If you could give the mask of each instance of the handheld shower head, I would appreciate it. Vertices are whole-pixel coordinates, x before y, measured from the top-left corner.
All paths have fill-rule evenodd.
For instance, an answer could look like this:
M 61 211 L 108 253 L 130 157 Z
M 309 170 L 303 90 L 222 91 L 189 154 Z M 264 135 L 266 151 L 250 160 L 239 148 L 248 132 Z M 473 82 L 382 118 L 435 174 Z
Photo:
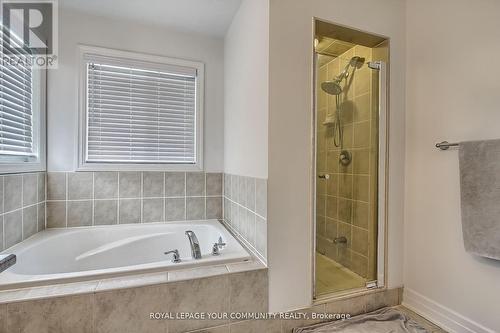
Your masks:
M 349 77 L 349 67 L 358 68 L 362 66 L 366 59 L 358 56 L 353 56 L 350 60 L 343 71 L 332 81 L 326 81 L 321 84 L 322 90 L 331 95 L 338 95 L 342 93 L 343 89 L 340 84 L 344 78 Z
M 366 59 L 358 56 L 353 56 L 349 62 L 349 65 L 352 67 L 359 68 L 364 64 L 365 60 Z

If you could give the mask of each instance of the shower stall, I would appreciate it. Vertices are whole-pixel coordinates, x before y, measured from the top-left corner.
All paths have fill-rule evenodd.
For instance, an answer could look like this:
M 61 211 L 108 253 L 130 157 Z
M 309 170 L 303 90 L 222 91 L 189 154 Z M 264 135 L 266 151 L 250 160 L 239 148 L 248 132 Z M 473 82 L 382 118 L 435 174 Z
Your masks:
M 328 297 L 369 288 L 375 288 L 384 286 L 385 219 L 386 125 L 386 75 L 388 59 L 388 41 L 383 38 L 321 21 L 316 21 L 315 48 L 316 97 L 315 110 L 315 243 L 314 298 Z

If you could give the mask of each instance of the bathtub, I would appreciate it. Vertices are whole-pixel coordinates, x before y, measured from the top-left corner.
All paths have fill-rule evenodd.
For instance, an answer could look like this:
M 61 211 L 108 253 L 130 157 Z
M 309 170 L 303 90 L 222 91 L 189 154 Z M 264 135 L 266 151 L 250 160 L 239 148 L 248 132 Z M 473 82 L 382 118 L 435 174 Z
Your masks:
M 85 227 L 62 229 L 49 229 L 38 233 L 1 253 L 12 253 L 17 255 L 17 263 L 0 274 L 0 289 L 4 290 L 14 287 L 22 287 L 32 285 L 47 285 L 53 283 L 70 282 L 158 271 L 167 271 L 206 265 L 213 265 L 250 260 L 251 256 L 225 228 L 218 220 L 208 220 L 204 221 L 186 221 L 175 223 L 158 223 Z M 202 258 L 197 260 L 191 259 L 191 251 L 188 239 L 185 233 L 188 229 L 194 231 L 199 241 Z M 211 254 L 213 245 L 218 241 L 220 236 L 225 244 L 217 257 Z M 172 255 L 164 255 L 164 252 L 175 249 L 180 252 L 181 263 L 172 263 Z

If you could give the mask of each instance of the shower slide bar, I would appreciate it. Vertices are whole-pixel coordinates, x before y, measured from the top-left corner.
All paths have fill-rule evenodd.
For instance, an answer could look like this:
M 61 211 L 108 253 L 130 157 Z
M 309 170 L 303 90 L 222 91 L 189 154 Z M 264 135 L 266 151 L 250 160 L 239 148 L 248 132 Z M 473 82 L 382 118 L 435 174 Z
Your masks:
M 436 142 L 435 147 L 440 149 L 444 151 L 444 150 L 448 150 L 451 147 L 457 147 L 461 144 L 457 143 L 450 143 L 446 141 L 441 141 L 443 142 L 437 143 Z

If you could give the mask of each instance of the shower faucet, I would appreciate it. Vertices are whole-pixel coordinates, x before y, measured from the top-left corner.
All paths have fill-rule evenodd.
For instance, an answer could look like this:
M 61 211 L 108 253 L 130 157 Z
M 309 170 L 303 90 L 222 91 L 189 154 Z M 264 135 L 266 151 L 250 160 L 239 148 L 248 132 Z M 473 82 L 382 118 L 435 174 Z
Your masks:
M 199 243 L 195 233 L 192 231 L 189 230 L 185 232 L 185 233 L 189 240 L 191 249 L 192 257 L 194 259 L 201 259 L 201 253 Z

